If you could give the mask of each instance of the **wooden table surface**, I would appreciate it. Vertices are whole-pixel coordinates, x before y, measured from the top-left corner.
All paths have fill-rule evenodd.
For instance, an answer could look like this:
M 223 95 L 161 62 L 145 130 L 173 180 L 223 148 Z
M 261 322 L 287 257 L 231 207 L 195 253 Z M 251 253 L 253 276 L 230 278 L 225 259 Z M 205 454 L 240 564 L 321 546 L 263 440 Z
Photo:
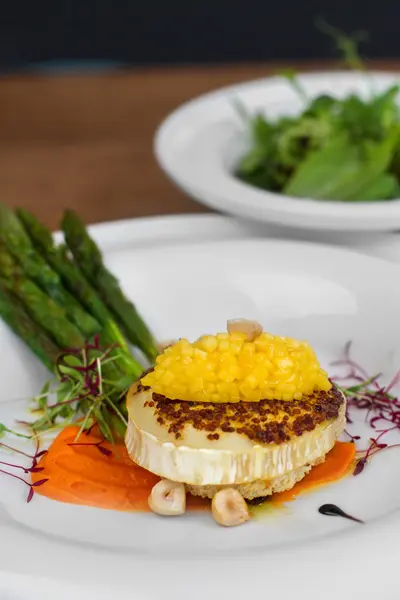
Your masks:
M 86 222 L 93 222 L 159 214 L 198 212 L 206 210 L 175 188 L 160 171 L 153 156 L 152 143 L 155 130 L 167 114 L 184 101 L 218 87 L 275 73 L 282 65 L 254 65 L 123 70 L 91 75 L 69 75 L 49 76 L 20 75 L 0 78 L 0 199 L 11 206 L 22 205 L 32 210 L 49 226 L 56 228 L 63 209 L 69 207 L 78 210 Z M 400 70 L 400 61 L 374 63 L 373 68 Z M 328 68 L 327 64 L 297 64 L 297 69 L 310 70 Z

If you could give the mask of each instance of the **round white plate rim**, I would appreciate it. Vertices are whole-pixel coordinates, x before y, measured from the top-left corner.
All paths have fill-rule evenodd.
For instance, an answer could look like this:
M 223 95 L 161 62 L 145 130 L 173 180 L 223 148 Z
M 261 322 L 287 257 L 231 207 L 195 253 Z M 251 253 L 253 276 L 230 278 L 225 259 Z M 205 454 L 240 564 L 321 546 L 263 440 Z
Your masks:
M 171 239 L 175 241 L 175 236 L 180 236 L 190 229 L 190 238 L 197 232 L 201 235 L 224 235 L 237 233 L 240 229 L 240 224 L 233 218 L 213 213 L 196 214 L 171 214 L 155 216 L 122 219 L 95 223 L 88 225 L 88 231 L 93 238 L 101 247 L 104 252 L 122 248 L 126 245 L 130 247 L 143 247 L 143 245 L 165 243 Z M 62 241 L 62 233 L 58 231 L 53 235 L 57 241 Z
M 400 226 L 400 199 L 379 203 L 345 203 L 296 198 L 273 193 L 250 186 L 236 179 L 220 166 L 208 170 L 209 177 L 202 175 L 201 179 L 187 174 L 170 148 L 172 142 L 183 129 L 198 120 L 201 125 L 203 118 L 201 113 L 207 103 L 220 99 L 226 101 L 231 96 L 259 88 L 272 92 L 282 86 L 282 77 L 274 76 L 233 85 L 215 90 L 188 101 L 173 111 L 161 124 L 156 132 L 153 145 L 156 158 L 160 166 L 173 182 L 207 206 L 244 217 L 296 227 L 314 228 L 319 227 L 332 230 L 340 229 L 350 231 L 393 231 L 393 219 Z M 339 80 L 348 84 L 360 83 L 365 75 L 346 71 L 322 72 L 314 73 L 299 73 L 298 77 L 303 86 L 313 85 L 321 79 Z M 392 83 L 400 78 L 397 72 L 376 71 L 368 73 L 374 81 Z M 217 151 L 211 138 L 208 144 L 209 155 Z M 196 153 L 195 140 L 191 150 Z M 232 124 L 235 118 L 232 110 Z M 382 214 L 382 206 L 386 207 Z
M 261 237 L 268 236 L 275 239 L 295 239 L 301 241 L 313 241 L 338 245 L 356 249 L 357 251 L 388 260 L 400 262 L 400 235 L 396 233 L 376 233 L 360 232 L 354 236 L 352 232 L 321 232 L 310 230 L 299 230 L 284 228 L 271 224 L 258 223 L 254 221 L 216 213 L 164 215 L 150 217 L 130 218 L 92 224 L 88 226 L 90 233 L 103 250 L 109 252 L 126 248 L 140 248 L 162 244 L 175 245 L 185 240 L 194 242 L 202 240 L 223 239 L 240 239 L 244 237 Z M 61 232 L 56 232 L 54 237 L 59 241 L 63 240 Z
M 369 530 L 374 529 L 378 529 L 380 533 L 386 536 L 386 549 L 388 548 L 390 540 L 393 538 L 393 542 L 395 541 L 395 537 L 393 537 L 393 520 L 389 517 L 380 520 L 379 524 L 370 523 Z M 316 553 L 319 550 L 314 547 L 320 545 L 313 542 L 306 547 L 303 543 L 304 552 L 302 555 L 304 559 L 311 560 L 312 556 L 316 557 Z M 383 268 L 387 267 L 391 270 L 395 269 L 398 272 L 400 272 L 398 268 L 390 263 L 379 259 L 375 259 L 377 265 L 379 265 Z M 272 244 L 273 245 L 280 244 L 294 246 L 298 245 L 297 242 L 279 242 L 267 240 L 262 240 L 262 243 L 268 245 Z M 333 547 L 337 549 L 342 546 L 343 535 L 348 535 L 346 534 L 341 534 L 340 539 L 335 541 L 331 537 L 330 541 Z M 85 555 L 87 556 L 85 549 L 80 548 L 78 553 L 79 557 L 79 560 L 84 560 Z M 104 559 L 107 554 L 108 556 L 103 564 L 106 565 L 107 561 L 112 557 L 112 553 L 102 552 L 100 553 Z M 143 581 L 143 597 L 147 597 L 148 589 L 146 586 L 149 582 Z M 315 244 L 302 243 L 301 246 L 308 246 L 317 249 L 325 246 L 313 245 Z M 348 254 L 348 250 L 338 249 L 332 249 L 333 252 L 337 252 L 344 255 Z M 357 532 L 357 536 L 365 537 L 366 532 L 360 529 Z M 140 562 L 140 568 L 144 568 L 145 561 Z M 2 570 L 4 567 L 4 562 L 2 559 L 0 567 Z M 360 256 L 359 253 L 352 251 L 351 254 Z M 258 240 L 252 240 L 253 243 L 258 244 Z M 279 550 L 276 554 L 278 559 L 280 554 L 280 553 Z M 225 244 L 224 242 L 217 242 L 218 245 Z M 162 563 L 159 566 L 160 572 L 162 569 Z M 363 543 L 360 544 L 362 554 Z M 171 252 L 178 250 L 176 249 L 170 249 Z M 360 557 L 360 548 L 358 548 L 358 552 Z M 12 572 L 13 569 L 10 568 L 9 572 Z M 231 558 L 230 563 L 235 559 Z M 267 558 L 270 562 L 271 557 Z M 61 576 L 62 572 L 57 574 Z M 250 243 L 245 241 L 242 243 Z M 353 540 L 355 536 L 351 536 Z M 187 244 L 182 245 L 187 247 Z M 339 546 L 336 545 L 339 541 Z M 129 566 L 132 570 L 132 565 Z M 128 567 L 127 563 L 126 567 Z

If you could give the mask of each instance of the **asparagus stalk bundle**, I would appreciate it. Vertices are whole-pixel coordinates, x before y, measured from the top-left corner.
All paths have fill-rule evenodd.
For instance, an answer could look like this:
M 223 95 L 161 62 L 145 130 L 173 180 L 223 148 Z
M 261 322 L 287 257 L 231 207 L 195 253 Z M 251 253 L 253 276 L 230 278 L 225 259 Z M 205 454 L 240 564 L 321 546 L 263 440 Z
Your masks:
M 83 348 L 86 341 L 82 334 L 76 326 L 68 320 L 66 312 L 63 308 L 59 306 L 49 297 L 32 281 L 25 276 L 20 266 L 0 241 L 0 285 L 8 294 L 14 296 L 25 307 L 24 312 L 43 336 L 57 344 L 59 349 L 55 356 L 56 360 L 62 351 Z M 114 355 L 118 352 L 118 361 L 107 364 L 103 374 L 115 381 L 120 379 L 124 374 L 133 378 L 138 377 L 143 369 L 133 356 L 129 353 L 124 339 L 117 327 L 110 322 L 105 327 L 98 337 L 103 346 L 114 342 L 119 350 L 113 349 L 110 355 Z M 52 352 L 53 361 L 49 370 L 54 370 L 56 361 Z M 45 364 L 49 367 L 48 360 Z
M 66 211 L 62 223 L 62 227 L 67 244 L 75 260 L 76 264 L 87 279 L 97 291 L 122 326 L 127 337 L 130 342 L 140 348 L 152 362 L 158 354 L 157 343 L 131 301 L 126 297 L 121 289 L 118 281 L 105 266 L 100 250 L 88 234 L 84 225 L 76 213 L 72 211 Z
M 33 321 L 41 327 L 54 341 L 61 348 L 77 348 L 82 347 L 85 343 L 85 338 L 77 327 L 67 319 L 66 311 L 57 304 L 31 280 L 26 277 L 21 267 L 15 260 L 12 255 L 7 252 L 0 243 L 0 283 L 4 289 L 18 298 L 22 302 Z
M 56 245 L 53 238 L 51 231 L 39 222 L 34 215 L 25 209 L 19 208 L 15 212 L 22 223 L 34 246 L 44 259 L 62 279 L 63 283 L 70 293 L 74 295 L 82 304 L 87 310 L 91 314 L 104 326 L 111 321 L 113 321 L 113 317 L 111 313 L 81 272 L 66 255 L 65 248 Z
M 23 339 L 28 346 L 50 371 L 54 371 L 57 359 L 59 355 L 59 348 L 31 318 L 25 310 L 23 304 L 14 296 L 8 292 L 4 286 L 0 283 L 0 315 L 3 319 L 16 334 L 18 336 Z
M 144 367 L 134 358 L 128 348 L 126 340 L 117 323 L 121 323 L 126 337 L 141 349 L 153 361 L 157 354 L 157 344 L 133 305 L 124 295 L 113 275 L 105 268 L 100 251 L 88 235 L 84 226 L 77 216 L 69 210 L 65 215 L 63 223 L 66 238 L 73 258 L 68 255 L 64 248 L 55 244 L 51 232 L 26 210 L 20 209 L 15 213 L 0 203 L 0 316 L 29 347 L 49 370 L 59 375 L 61 387 L 57 390 L 57 403 L 49 405 L 47 394 L 41 395 L 36 409 L 43 414 L 31 425 L 37 433 L 55 425 L 63 418 L 67 424 L 77 419 L 82 423 L 82 430 L 97 423 L 106 439 L 113 440 L 113 431 L 122 434 L 126 424 L 125 416 L 124 395 L 132 380 L 137 379 Z
M 79 329 L 84 337 L 89 338 L 101 331 L 101 324 L 90 314 L 83 307 L 64 287 L 59 275 L 42 257 L 35 249 L 17 216 L 3 205 L 0 204 L 0 237 L 10 253 L 19 264 L 24 274 L 32 280 L 57 304 L 64 309 L 68 319 Z

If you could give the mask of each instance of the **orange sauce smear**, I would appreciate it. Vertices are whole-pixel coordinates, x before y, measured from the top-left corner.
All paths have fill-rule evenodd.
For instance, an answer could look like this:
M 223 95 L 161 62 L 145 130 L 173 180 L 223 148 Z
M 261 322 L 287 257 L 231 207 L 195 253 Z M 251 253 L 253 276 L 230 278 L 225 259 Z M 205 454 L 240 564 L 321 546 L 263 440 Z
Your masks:
M 280 504 L 294 500 L 300 494 L 318 487 L 325 484 L 331 483 L 340 479 L 349 473 L 351 467 L 354 463 L 356 450 L 355 444 L 347 442 L 336 442 L 332 450 L 328 453 L 324 462 L 313 467 L 309 473 L 291 489 L 286 491 L 274 494 L 272 498 L 273 504 Z
M 148 497 L 152 488 L 160 478 L 132 462 L 123 443 L 112 444 L 102 441 L 101 446 L 112 453 L 105 456 L 94 444 L 101 442 L 102 438 L 93 433 L 81 435 L 76 446 L 75 441 L 79 430 L 78 426 L 68 426 L 60 433 L 40 460 L 38 466 L 43 468 L 42 472 L 32 473 L 32 483 L 47 478 L 47 482 L 35 488 L 35 493 L 62 502 L 121 511 L 150 511 L 148 504 Z M 208 507 L 208 502 L 198 498 L 188 496 L 187 507 L 193 510 L 201 510 Z
M 112 453 L 104 456 L 96 445 L 102 440 L 94 433 L 82 434 L 77 445 L 75 440 L 80 428 L 76 426 L 69 426 L 62 431 L 52 443 L 47 453 L 40 459 L 39 464 L 43 471 L 32 473 L 32 483 L 48 477 L 48 482 L 35 488 L 36 493 L 57 501 L 120 511 L 150 511 L 147 500 L 151 490 L 160 478 L 136 465 L 131 461 L 123 443 L 114 445 L 102 441 L 101 446 Z M 335 481 L 346 474 L 355 457 L 355 446 L 351 443 L 338 442 L 327 456 L 325 462 L 313 468 L 309 474 L 289 491 L 277 494 L 273 498 L 273 502 L 281 503 L 292 500 L 300 493 L 323 484 Z M 201 510 L 208 509 L 210 505 L 209 501 L 188 495 L 187 506 L 188 510 Z

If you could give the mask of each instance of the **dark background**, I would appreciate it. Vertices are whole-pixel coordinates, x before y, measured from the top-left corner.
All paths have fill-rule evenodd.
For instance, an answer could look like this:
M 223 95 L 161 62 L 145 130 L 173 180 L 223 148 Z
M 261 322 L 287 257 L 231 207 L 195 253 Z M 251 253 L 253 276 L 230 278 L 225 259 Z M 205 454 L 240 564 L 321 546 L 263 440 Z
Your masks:
M 3 3 L 0 30 L 0 69 L 13 70 L 48 62 L 101 61 L 131 64 L 201 63 L 257 60 L 334 58 L 335 54 L 333 42 L 319 32 L 315 25 L 315 19 L 322 16 L 331 24 L 348 32 L 361 29 L 369 32 L 369 41 L 362 46 L 363 53 L 369 57 L 400 57 L 400 2 L 395 0 L 382 0 L 368 3 L 368 0 L 274 0 L 185 0 L 140 0 L 55 0 L 21 1 Z

